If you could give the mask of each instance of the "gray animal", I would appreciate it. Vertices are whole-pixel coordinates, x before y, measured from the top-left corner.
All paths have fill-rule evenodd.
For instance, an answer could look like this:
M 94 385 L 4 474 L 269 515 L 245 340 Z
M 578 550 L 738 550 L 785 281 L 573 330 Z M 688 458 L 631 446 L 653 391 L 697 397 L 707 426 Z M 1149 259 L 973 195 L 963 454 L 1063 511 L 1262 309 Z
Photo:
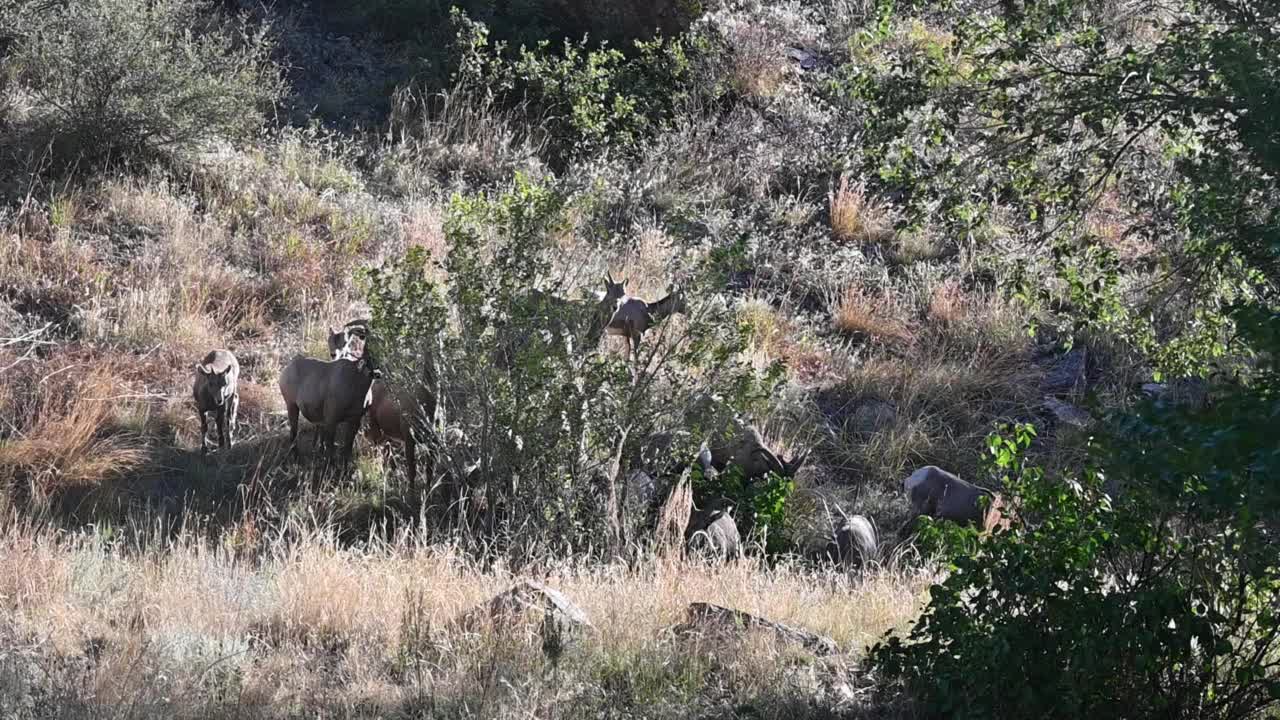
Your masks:
M 880 549 L 877 532 L 873 523 L 863 515 L 857 514 L 849 517 L 841 512 L 842 518 L 840 523 L 834 528 L 833 541 L 829 550 L 840 564 L 847 568 L 864 567 L 880 558 Z
M 218 431 L 220 448 L 230 448 L 234 442 L 239 401 L 238 390 L 238 380 L 239 368 L 237 359 L 228 349 L 211 350 L 195 368 L 193 394 L 201 426 L 201 454 L 208 452 L 207 434 L 208 428 L 207 413 L 213 412 Z
M 708 501 L 702 509 L 694 507 L 686 533 L 686 542 L 689 549 L 695 551 L 709 551 L 715 558 L 722 559 L 737 557 L 741 549 L 741 538 L 736 524 L 731 514 L 734 508 L 733 504 L 726 498 L 721 497 Z
M 807 460 L 808 453 L 804 452 L 789 460 L 774 453 L 765 444 L 758 429 L 752 426 L 738 424 L 735 433 L 703 447 L 697 458 L 705 473 L 711 470 L 720 472 L 733 465 L 741 468 L 743 479 L 747 481 L 764 476 L 772 472 L 784 477 L 793 477 Z
M 370 329 L 370 321 L 366 319 L 357 319 L 348 322 L 341 328 L 330 327 L 330 332 L 328 338 L 328 345 L 331 359 L 337 359 L 339 355 L 347 346 L 350 338 L 357 337 L 361 340 L 367 342 Z
M 537 313 L 545 317 L 547 327 L 556 333 L 563 333 L 573 336 L 583 336 L 583 350 L 590 351 L 596 348 L 617 303 L 624 295 L 624 282 L 614 282 L 610 274 L 604 277 L 604 290 L 595 292 L 593 298 L 573 299 L 563 298 L 546 291 L 535 289 L 529 293 L 528 299 L 535 304 Z M 494 363 L 502 367 L 510 367 L 514 359 L 536 336 L 525 323 L 505 323 L 498 328 L 502 341 L 493 358 Z
M 647 302 L 637 297 L 623 296 L 617 300 L 614 310 L 605 327 L 607 334 L 618 335 L 627 337 L 632 358 L 636 357 L 644 333 L 675 313 L 684 314 L 688 309 L 682 292 L 672 287 L 667 296 L 653 302 Z
M 958 523 L 979 525 L 983 524 L 986 508 L 979 498 L 988 497 L 995 499 L 996 494 L 990 490 L 971 484 L 951 473 L 931 465 L 917 469 L 904 482 L 904 488 L 908 499 L 917 516 L 921 515 L 950 520 Z
M 326 464 L 331 462 L 335 436 L 339 425 L 348 426 L 344 437 L 343 458 L 344 466 L 351 458 L 354 437 L 365 411 L 372 403 L 371 383 L 382 374 L 373 367 L 372 359 L 366 353 L 363 339 L 352 334 L 336 359 L 327 361 L 301 356 L 295 356 L 281 374 L 279 385 L 286 407 L 290 426 L 291 456 L 298 456 L 297 439 L 300 415 L 320 427 L 319 440 L 324 449 Z

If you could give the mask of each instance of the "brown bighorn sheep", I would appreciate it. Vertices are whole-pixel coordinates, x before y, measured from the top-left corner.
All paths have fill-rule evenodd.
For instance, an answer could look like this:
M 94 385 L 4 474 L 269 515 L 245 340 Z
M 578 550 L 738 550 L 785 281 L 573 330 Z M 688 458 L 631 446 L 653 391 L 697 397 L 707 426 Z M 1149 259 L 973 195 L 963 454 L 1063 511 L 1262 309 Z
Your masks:
M 625 336 L 628 340 L 629 348 L 633 358 L 637 355 L 643 334 L 673 314 L 684 314 L 687 309 L 682 290 L 671 288 L 668 295 L 654 302 L 647 302 L 639 298 L 625 295 L 617 300 L 614 310 L 605 327 L 607 334 Z
M 618 300 L 624 297 L 623 283 L 614 282 L 611 276 L 606 275 L 604 292 L 594 292 L 594 298 L 573 299 L 563 298 L 546 291 L 535 289 L 529 293 L 530 309 L 546 320 L 546 328 L 575 337 L 582 336 L 583 351 L 595 350 Z M 537 334 L 531 333 L 529 326 L 503 322 L 497 329 L 502 340 L 492 359 L 495 364 L 505 368 L 510 367 L 516 357 Z
M 737 432 L 724 441 L 704 446 L 697 457 L 704 470 L 724 471 L 728 466 L 738 466 L 741 470 L 745 482 L 773 472 L 784 477 L 794 476 L 806 461 L 808 453 L 802 453 L 789 460 L 780 457 L 767 448 L 757 428 L 750 426 L 740 426 Z
M 336 359 L 327 361 L 296 355 L 280 375 L 279 386 L 285 403 L 290 425 L 291 456 L 298 456 L 297 438 L 299 427 L 299 414 L 320 427 L 318 438 L 324 449 L 326 464 L 330 462 L 337 428 L 341 423 L 349 426 L 344 441 L 344 464 L 350 461 L 355 434 L 366 409 L 372 402 L 371 387 L 373 380 L 381 376 L 381 372 L 373 367 L 371 358 L 366 355 L 364 341 L 353 334 Z
M 394 442 L 401 445 L 405 453 L 407 479 L 411 489 L 415 486 L 416 480 L 417 443 L 425 441 L 426 428 L 421 418 L 413 411 L 420 406 L 409 393 L 392 391 L 383 380 L 375 380 L 370 387 L 370 403 L 366 412 L 367 420 L 364 436 L 374 443 Z M 421 409 L 427 418 L 433 417 L 435 410 L 435 402 L 428 401 L 421 403 Z
M 693 508 L 689 524 L 686 530 L 686 543 L 690 550 L 708 550 L 719 559 L 736 557 L 740 554 L 741 537 L 736 524 L 731 514 L 734 508 L 733 504 L 725 497 L 709 500 L 702 509 Z
M 998 495 L 992 491 L 972 484 L 951 473 L 931 465 L 917 469 L 904 482 L 904 488 L 910 503 L 917 516 L 921 515 L 950 520 L 963 524 L 983 525 L 987 510 L 980 498 L 989 497 L 994 502 Z
M 230 448 L 234 442 L 234 435 L 237 425 L 237 415 L 239 402 L 238 385 L 239 366 L 234 354 L 227 350 L 211 350 L 195 368 L 196 372 L 193 387 L 193 394 L 201 426 L 201 453 L 207 453 L 207 413 L 214 413 L 219 439 L 219 448 Z

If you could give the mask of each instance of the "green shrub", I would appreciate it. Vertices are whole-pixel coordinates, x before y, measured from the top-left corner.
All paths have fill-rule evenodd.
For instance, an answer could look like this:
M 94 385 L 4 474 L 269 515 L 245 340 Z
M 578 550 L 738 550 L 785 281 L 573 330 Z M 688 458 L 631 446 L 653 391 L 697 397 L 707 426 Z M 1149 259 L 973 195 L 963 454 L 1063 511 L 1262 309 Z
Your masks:
M 647 518 L 631 512 L 624 479 L 634 446 L 663 433 L 674 435 L 670 458 L 692 458 L 698 444 L 697 429 L 714 426 L 732 410 L 754 406 L 770 389 L 741 358 L 742 338 L 724 308 L 706 300 L 708 288 L 696 282 L 687 289 L 690 310 L 686 318 L 669 320 L 646 334 L 638 367 L 618 355 L 590 351 L 595 300 L 577 300 L 566 289 L 575 279 L 558 274 L 551 261 L 559 249 L 551 238 L 563 231 L 571 210 L 557 188 L 517 176 L 511 188 L 495 196 L 457 194 L 451 199 L 444 222 L 449 249 L 441 261 L 448 279 L 434 283 L 425 271 L 426 255 L 420 250 L 362 276 L 388 381 L 440 400 L 433 427 L 457 431 L 435 434 L 438 473 L 455 514 L 444 519 L 451 526 L 506 540 L 510 549 L 531 552 L 549 546 L 558 552 L 631 548 Z
M 963 718 L 1251 718 L 1280 703 L 1280 559 L 1260 519 L 1275 519 L 1277 492 L 1265 479 L 1275 469 L 1274 440 L 1258 429 L 1240 428 L 1224 433 L 1207 417 L 1193 424 L 1159 413 L 1131 417 L 1117 433 L 1129 448 L 1108 452 L 1124 494 L 1113 504 L 1102 472 L 1090 470 L 1075 478 L 1050 478 L 1022 461 L 1033 434 L 1025 426 L 989 441 L 995 467 L 1005 472 L 1008 491 L 1018 499 L 1020 518 L 1011 528 L 980 539 L 971 531 L 934 527 L 953 549 L 951 575 L 932 589 L 929 604 L 906 638 L 891 637 L 871 650 L 872 661 L 886 677 L 900 680 L 930 715 Z M 1247 399 L 1231 410 L 1273 415 L 1277 410 L 1274 399 L 1262 404 Z
M 284 91 L 281 71 L 269 58 L 272 48 L 265 28 L 251 28 L 245 18 L 229 19 L 218 14 L 209 0 L 84 0 L 80 2 L 48 4 L 24 15 L 15 52 L 5 63 L 15 66 L 23 83 L 29 87 L 38 104 L 37 114 L 48 124 L 57 150 L 68 160 L 124 159 L 150 151 L 174 153 L 194 150 L 210 140 L 248 137 L 261 128 L 265 111 Z

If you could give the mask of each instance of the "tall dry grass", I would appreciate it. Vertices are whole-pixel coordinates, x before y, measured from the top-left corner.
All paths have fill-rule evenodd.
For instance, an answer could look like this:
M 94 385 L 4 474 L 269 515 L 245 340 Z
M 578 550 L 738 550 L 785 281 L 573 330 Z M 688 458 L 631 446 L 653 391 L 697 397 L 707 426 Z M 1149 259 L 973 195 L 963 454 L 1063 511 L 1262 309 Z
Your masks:
M 443 546 L 428 546 L 403 538 L 387 544 L 343 550 L 324 527 L 299 528 L 273 539 L 256 562 L 246 562 L 226 543 L 209 543 L 190 533 L 156 545 L 157 551 L 129 552 L 88 534 L 58 535 L 9 518 L 0 532 L 0 595 L 6 608 L 0 638 L 9 651 L 0 656 L 0 709 L 11 718 L 34 718 L 47 711 L 59 717 L 209 718 L 342 717 L 675 717 L 722 713 L 747 702 L 765 717 L 823 717 L 856 709 L 854 661 L 862 649 L 888 629 L 904 626 L 919 609 L 931 572 L 886 569 L 862 577 L 745 561 L 720 567 L 653 557 L 630 566 L 547 561 L 534 574 L 581 607 L 595 628 L 563 637 L 552 647 L 540 625 L 453 627 L 450 621 L 512 584 L 519 575 L 499 565 L 485 568 Z M 819 662 L 805 652 L 765 636 L 682 640 L 670 632 L 694 600 L 727 605 L 829 636 L 851 657 Z
M 891 206 L 879 199 L 869 195 L 864 182 L 850 183 L 848 176 L 842 174 L 833 188 L 829 191 L 828 200 L 831 230 L 834 238 L 842 242 L 882 244 L 893 239 L 895 220 Z

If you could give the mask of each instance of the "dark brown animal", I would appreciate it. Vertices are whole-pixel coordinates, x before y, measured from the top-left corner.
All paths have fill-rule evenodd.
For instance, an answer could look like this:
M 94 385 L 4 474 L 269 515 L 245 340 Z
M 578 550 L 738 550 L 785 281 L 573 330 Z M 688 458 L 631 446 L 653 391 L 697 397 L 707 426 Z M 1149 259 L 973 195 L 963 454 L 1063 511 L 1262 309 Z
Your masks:
M 208 413 L 213 412 L 218 432 L 220 448 L 230 448 L 234 442 L 239 401 L 238 390 L 238 361 L 229 350 L 211 350 L 195 368 L 193 394 L 201 426 L 201 453 L 207 453 Z
M 762 477 L 771 472 L 784 477 L 793 477 L 807 460 L 807 453 L 802 453 L 789 460 L 774 453 L 765 444 L 757 428 L 746 425 L 739 425 L 735 434 L 704 447 L 698 458 L 705 472 L 712 469 L 720 473 L 732 465 L 740 468 L 745 481 Z
M 985 503 L 980 499 L 986 497 L 994 499 L 997 495 L 990 490 L 972 484 L 951 473 L 934 466 L 925 466 L 912 473 L 904 482 L 904 490 L 913 509 L 917 515 L 927 515 L 934 518 L 951 520 L 962 524 L 983 525 L 986 511 Z
M 318 439 L 323 447 L 326 465 L 332 461 L 333 446 L 338 426 L 346 426 L 348 431 L 344 436 L 343 459 L 344 467 L 351 459 L 354 437 L 364 413 L 372 402 L 371 388 L 373 381 L 381 375 L 365 352 L 364 341 L 352 335 L 336 360 L 326 361 L 297 355 L 281 373 L 279 385 L 285 403 L 290 425 L 291 457 L 298 454 L 297 439 L 300 415 L 319 427 Z

